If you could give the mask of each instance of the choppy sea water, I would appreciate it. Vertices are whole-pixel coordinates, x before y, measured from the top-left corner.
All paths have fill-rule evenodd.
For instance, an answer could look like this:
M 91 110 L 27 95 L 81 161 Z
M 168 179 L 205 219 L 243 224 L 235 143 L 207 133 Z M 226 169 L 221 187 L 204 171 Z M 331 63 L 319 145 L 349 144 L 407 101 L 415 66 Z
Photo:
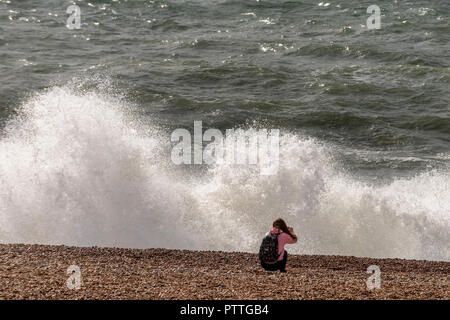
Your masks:
M 300 241 L 290 252 L 445 260 L 450 260 L 450 89 L 450 2 L 446 1 L 216 1 L 0 1 L 0 238 L 0 242 L 15 242 L 134 247 L 157 247 L 257 251 L 261 235 L 277 216 L 285 217 L 298 233 Z M 192 130 L 194 121 L 202 121 L 205 128 L 280 128 L 280 167 L 276 175 L 262 177 L 252 166 L 175 166 L 170 159 L 170 132 L 176 128 Z M 81 11 L 81 29 L 67 29 L 67 6 L 77 4 Z M 374 4 L 381 8 L 381 29 L 367 30 L 368 6 Z

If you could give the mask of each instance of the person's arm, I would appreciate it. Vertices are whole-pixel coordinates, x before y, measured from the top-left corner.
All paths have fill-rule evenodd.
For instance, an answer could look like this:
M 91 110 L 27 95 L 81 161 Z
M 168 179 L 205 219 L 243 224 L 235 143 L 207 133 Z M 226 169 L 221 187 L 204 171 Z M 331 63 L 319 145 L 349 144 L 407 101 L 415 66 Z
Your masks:
M 292 241 L 288 242 L 292 244 L 297 242 L 298 239 L 296 234 L 295 234 L 293 229 L 292 227 L 288 227 L 288 229 L 292 235 L 293 237 L 294 238 L 288 237 L 291 238 Z

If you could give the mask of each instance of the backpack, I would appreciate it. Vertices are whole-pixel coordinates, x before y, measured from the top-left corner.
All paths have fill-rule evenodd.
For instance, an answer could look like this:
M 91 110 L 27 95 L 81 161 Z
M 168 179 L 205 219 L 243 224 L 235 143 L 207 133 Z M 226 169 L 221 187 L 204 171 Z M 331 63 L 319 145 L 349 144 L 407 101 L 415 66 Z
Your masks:
M 278 237 L 279 233 L 277 234 L 272 234 L 269 232 L 270 233 L 266 234 L 262 241 L 259 252 L 259 259 L 261 262 L 268 263 L 274 263 L 278 260 L 279 256 L 278 251 Z

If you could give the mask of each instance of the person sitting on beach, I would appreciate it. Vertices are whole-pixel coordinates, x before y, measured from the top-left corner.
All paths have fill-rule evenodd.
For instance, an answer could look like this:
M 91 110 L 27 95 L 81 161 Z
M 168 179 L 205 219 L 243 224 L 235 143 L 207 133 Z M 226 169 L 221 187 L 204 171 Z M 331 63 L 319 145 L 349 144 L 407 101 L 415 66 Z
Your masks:
M 275 271 L 280 270 L 280 272 L 286 272 L 287 252 L 284 248 L 285 244 L 293 244 L 297 242 L 297 237 L 294 232 L 292 227 L 288 227 L 283 219 L 279 218 L 273 222 L 273 228 L 266 234 L 260 247 L 259 258 L 263 268 L 268 271 Z

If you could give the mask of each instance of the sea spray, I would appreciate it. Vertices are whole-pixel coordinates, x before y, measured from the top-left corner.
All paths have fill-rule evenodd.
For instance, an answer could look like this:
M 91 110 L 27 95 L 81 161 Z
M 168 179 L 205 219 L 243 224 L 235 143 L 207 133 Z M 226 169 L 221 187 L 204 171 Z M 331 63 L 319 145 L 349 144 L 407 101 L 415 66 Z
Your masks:
M 184 186 L 166 177 L 154 155 L 159 141 L 153 137 L 140 136 L 124 114 L 120 104 L 94 93 L 78 95 L 66 88 L 56 88 L 32 98 L 20 109 L 20 115 L 9 124 L 0 143 L 0 200 L 2 233 L 0 237 L 3 242 L 14 242 L 135 247 L 158 246 L 177 247 L 182 243 L 188 246 L 196 247 L 178 221 L 182 218 L 182 204 L 188 193 Z M 170 227 L 170 233 L 163 229 Z
M 0 241 L 8 243 L 29 243 L 131 247 L 156 247 L 242 251 L 256 252 L 261 238 L 276 217 L 284 217 L 299 235 L 299 243 L 288 250 L 293 253 L 326 254 L 442 260 L 450 261 L 450 191 L 450 177 L 447 171 L 434 171 L 376 186 L 354 177 L 340 169 L 332 153 L 335 149 L 314 139 L 286 132 L 281 135 L 279 169 L 275 175 L 261 176 L 256 166 L 222 164 L 206 167 L 206 173 L 195 176 L 173 167 L 170 157 L 170 135 L 141 125 L 130 116 L 125 102 L 97 92 L 78 92 L 68 87 L 55 87 L 32 97 L 24 103 L 17 116 L 9 121 L 0 142 Z

